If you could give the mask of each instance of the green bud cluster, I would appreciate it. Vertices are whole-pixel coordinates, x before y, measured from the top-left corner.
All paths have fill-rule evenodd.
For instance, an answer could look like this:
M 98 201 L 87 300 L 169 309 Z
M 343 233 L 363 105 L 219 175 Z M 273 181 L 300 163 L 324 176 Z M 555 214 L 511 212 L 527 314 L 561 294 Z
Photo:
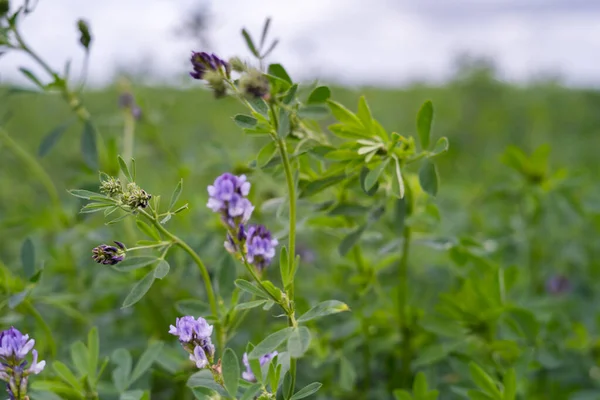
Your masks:
M 147 193 L 146 191 L 140 188 L 137 184 L 132 182 L 127 185 L 127 189 L 123 194 L 123 202 L 127 205 L 132 209 L 136 209 L 140 207 L 145 209 L 148 205 L 149 201 L 152 197 L 152 195 Z
M 256 69 L 250 69 L 247 73 L 242 76 L 239 81 L 239 86 L 242 93 L 247 97 L 252 98 L 256 98 L 263 97 L 269 93 L 269 82 L 262 72 Z

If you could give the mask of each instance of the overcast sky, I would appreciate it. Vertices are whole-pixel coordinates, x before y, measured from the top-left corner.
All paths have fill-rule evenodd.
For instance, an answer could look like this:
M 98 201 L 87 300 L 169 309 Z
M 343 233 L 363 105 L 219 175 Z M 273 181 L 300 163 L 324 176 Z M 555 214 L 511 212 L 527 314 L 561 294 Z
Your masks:
M 93 0 L 39 0 L 38 8 L 23 21 L 23 36 L 55 69 L 60 69 L 66 60 L 73 58 L 74 72 L 81 66 L 82 55 L 74 22 L 81 17 L 89 21 L 94 38 L 90 68 L 90 81 L 94 84 L 104 84 L 112 80 L 117 68 L 149 72 L 157 79 L 179 83 L 188 68 L 187 60 L 191 49 L 201 50 L 195 40 L 178 37 L 175 33 L 198 3 L 206 5 L 211 17 L 208 34 L 212 50 L 226 58 L 233 55 L 249 56 L 239 33 L 243 25 L 257 36 L 265 16 L 273 17 L 272 32 L 281 41 L 270 60 L 283 63 L 294 78 L 323 80 L 357 84 L 402 84 L 416 79 L 442 81 L 452 74 L 454 57 L 462 51 L 491 57 L 497 62 L 502 78 L 523 82 L 539 74 L 559 74 L 570 84 L 600 86 L 600 0 L 461 0 L 455 1 L 417 0 Z M 0 58 L 0 82 L 20 79 L 17 69 L 21 65 L 32 67 L 32 62 L 22 55 L 10 54 Z

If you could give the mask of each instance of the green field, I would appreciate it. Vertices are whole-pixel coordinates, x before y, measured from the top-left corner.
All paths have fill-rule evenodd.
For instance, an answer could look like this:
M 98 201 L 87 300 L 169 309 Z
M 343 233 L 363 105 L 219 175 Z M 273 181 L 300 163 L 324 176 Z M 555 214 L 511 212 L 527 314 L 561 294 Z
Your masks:
M 439 390 L 441 399 L 461 399 L 475 386 L 467 365 L 473 359 L 499 382 L 510 367 L 517 371 L 518 399 L 600 399 L 600 321 L 599 316 L 600 234 L 600 91 L 565 87 L 557 83 L 541 81 L 519 86 L 498 81 L 489 70 L 475 68 L 463 71 L 444 86 L 416 84 L 397 89 L 332 87 L 332 98 L 355 112 L 359 96 L 365 94 L 373 115 L 387 131 L 416 136 L 416 115 L 423 102 L 431 100 L 434 106 L 433 140 L 446 135 L 450 143 L 449 152 L 435 157 L 441 184 L 436 198 L 417 192 L 420 213 L 408 222 L 413 229 L 411 253 L 408 263 L 409 315 L 415 322 L 409 349 L 403 347 L 394 303 L 399 287 L 396 269 L 402 234 L 392 200 L 381 200 L 386 214 L 362 232 L 359 249 L 341 257 L 337 247 L 364 218 L 373 202 L 351 190 L 347 196 L 335 187 L 298 201 L 298 250 L 303 260 L 296 279 L 297 309 L 304 311 L 326 299 L 345 301 L 352 311 L 314 322 L 308 355 L 298 360 L 298 388 L 316 380 L 324 384 L 314 399 L 391 399 L 393 389 L 410 388 L 417 372 L 424 372 L 430 387 Z M 144 235 L 136 230 L 132 219 L 107 227 L 101 214 L 77 214 L 83 202 L 67 193 L 68 188 L 97 189 L 98 173 L 81 154 L 82 127 L 59 94 L 23 92 L 0 87 L 0 125 L 11 139 L 0 142 L 0 327 L 13 325 L 35 337 L 37 349 L 49 363 L 58 359 L 70 365 L 70 343 L 84 339 L 92 325 L 99 328 L 101 358 L 124 346 L 137 358 L 153 340 L 166 343 L 158 360 L 132 387 L 150 391 L 153 399 L 192 399 L 185 382 L 195 370 L 167 328 L 184 312 L 209 313 L 200 274 L 185 253 L 175 249 L 169 254 L 170 272 L 163 280 L 156 281 L 146 296 L 131 308 L 119 308 L 135 281 L 144 277 L 143 269 L 123 274 L 92 262 L 90 250 L 99 244 L 119 240 L 132 245 Z M 217 217 L 207 209 L 207 186 L 222 172 L 246 173 L 253 185 L 250 198 L 256 206 L 254 217 L 286 242 L 285 178 L 280 168 L 260 169 L 250 167 L 268 138 L 244 134 L 231 118 L 245 109 L 233 98 L 216 99 L 199 84 L 192 89 L 132 86 L 143 116 L 135 126 L 134 154 L 139 185 L 167 202 L 179 179 L 184 181 L 180 203 L 189 203 L 189 209 L 169 220 L 169 229 L 188 242 L 205 260 L 215 286 L 227 304 L 235 279 L 246 273 L 223 249 L 223 231 Z M 108 153 L 100 154 L 100 168 L 112 174 L 119 172 L 115 157 L 122 147 L 125 112 L 118 107 L 119 91 L 117 86 L 87 91 L 82 97 Z M 286 324 L 274 306 L 269 312 L 253 308 L 228 344 L 240 358 L 249 340 L 255 344 Z M 542 145 L 551 146 L 547 170 L 543 165 L 539 180 L 517 173 L 503 154 L 512 144 L 529 154 Z M 44 268 L 39 282 L 29 283 L 23 272 L 22 245 L 30 238 L 35 250 L 35 269 Z M 39 382 L 60 380 L 55 370 L 48 366 L 41 377 L 32 378 L 33 399 L 53 399 Z M 98 386 L 102 399 L 119 398 L 109 383 L 116 364 L 111 361 Z M 70 124 L 43 158 L 38 155 L 41 142 L 64 123 Z M 546 281 L 561 274 L 569 280 L 569 291 L 557 294 L 546 288 Z M 326 201 L 364 206 L 364 210 L 333 215 Z M 277 261 L 266 271 L 267 278 L 279 285 L 279 269 Z M 333 144 L 337 139 L 325 128 L 334 121 L 331 116 L 318 122 Z M 408 351 L 412 363 L 407 376 L 400 361 Z M 300 98 L 306 97 L 311 87 L 307 84 Z

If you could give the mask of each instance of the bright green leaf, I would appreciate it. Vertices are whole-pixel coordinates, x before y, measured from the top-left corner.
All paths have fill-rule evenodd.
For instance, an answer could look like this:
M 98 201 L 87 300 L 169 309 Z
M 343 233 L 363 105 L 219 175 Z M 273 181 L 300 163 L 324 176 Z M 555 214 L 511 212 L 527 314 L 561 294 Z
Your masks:
M 154 270 L 150 270 L 140 281 L 138 281 L 135 285 L 125 299 L 121 308 L 126 308 L 131 306 L 138 302 L 150 289 L 155 279 L 154 274 Z
M 319 390 L 321 388 L 322 384 L 318 382 L 313 382 L 300 390 L 293 395 L 290 400 L 298 400 L 309 396 L 313 394 Z
M 227 348 L 224 353 L 222 359 L 222 372 L 224 384 L 227 391 L 233 398 L 237 397 L 237 393 L 239 381 L 240 373 L 239 361 L 235 353 L 229 348 Z
M 330 89 L 326 86 L 319 86 L 314 89 L 310 94 L 307 101 L 307 104 L 313 104 L 324 103 L 331 97 L 331 93 Z
M 257 345 L 253 349 L 248 356 L 250 360 L 251 359 L 257 359 L 263 356 L 268 353 L 270 353 L 277 349 L 281 344 L 289 338 L 291 334 L 293 329 L 288 327 L 278 331 L 268 336 L 262 341 Z
M 344 303 L 336 300 L 329 300 L 320 303 L 315 306 L 308 311 L 299 318 L 298 317 L 298 322 L 301 323 L 325 316 L 342 312 L 350 310 L 348 306 Z
M 433 106 L 431 101 L 426 101 L 422 106 L 418 113 L 417 118 L 417 128 L 422 149 L 424 150 L 429 147 L 431 127 L 432 122 L 433 118 Z
M 426 192 L 432 196 L 436 196 L 438 190 L 439 180 L 437 169 L 434 163 L 428 160 L 424 160 L 421 167 L 419 171 L 419 181 L 422 188 Z

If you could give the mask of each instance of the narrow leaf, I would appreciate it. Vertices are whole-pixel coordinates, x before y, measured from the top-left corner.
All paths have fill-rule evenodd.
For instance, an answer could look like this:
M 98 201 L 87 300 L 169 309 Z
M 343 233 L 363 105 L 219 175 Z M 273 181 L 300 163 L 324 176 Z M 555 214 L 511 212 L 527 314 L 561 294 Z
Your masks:
M 46 135 L 44 137 L 38 149 L 38 155 L 40 158 L 45 156 L 56 144 L 59 140 L 63 134 L 69 127 L 72 124 L 73 120 L 67 122 L 60 125 L 53 129 Z
M 169 210 L 172 210 L 178 201 L 182 191 L 183 179 L 180 179 L 171 197 L 170 205 L 169 206 Z
M 356 244 L 366 229 L 366 225 L 360 226 L 354 231 L 349 234 L 343 239 L 338 248 L 340 255 L 345 256 Z
M 289 115 L 287 111 L 283 108 L 281 108 L 279 112 L 278 127 L 277 133 L 279 138 L 286 138 L 290 132 L 291 131 L 291 127 Z
M 471 376 L 476 385 L 486 393 L 496 399 L 501 400 L 502 397 L 498 388 L 494 381 L 483 369 L 473 362 L 469 363 L 469 368 Z
M 235 353 L 229 348 L 227 348 L 224 353 L 222 359 L 222 372 L 224 384 L 227 391 L 233 398 L 237 397 L 237 392 L 239 383 L 240 371 L 239 362 L 237 357 Z
M 438 176 L 437 169 L 434 163 L 428 160 L 424 160 L 422 165 L 419 171 L 419 181 L 422 188 L 426 192 L 432 196 L 436 196 L 438 189 Z
M 238 304 L 235 306 L 235 310 L 242 310 L 249 309 L 261 306 L 267 302 L 267 300 L 255 300 L 257 301 L 252 301 Z
M 44 89 L 44 84 L 28 69 L 20 66 L 19 70 L 32 82 L 37 86 L 42 89 Z
M 141 220 L 137 219 L 136 222 L 137 227 L 145 234 L 152 239 L 153 239 L 160 242 L 161 238 L 157 231 Z
M 246 42 L 248 48 L 255 57 L 260 58 L 260 54 L 259 54 L 253 41 L 250 35 L 246 30 L 247 29 L 242 29 L 242 35 L 244 38 Z
M 314 104 L 325 103 L 331 96 L 331 92 L 328 86 L 320 86 L 316 88 L 310 93 L 310 94 L 307 101 L 307 104 Z
M 390 160 L 391 159 L 387 158 L 367 174 L 365 178 L 364 184 L 364 188 L 368 191 L 372 189 L 378 181 L 381 175 L 387 166 Z
M 80 391 L 84 390 L 83 389 L 82 385 L 76 377 L 72 372 L 66 365 L 59 361 L 55 361 L 52 365 L 54 370 L 59 377 L 74 388 Z
M 113 267 L 116 270 L 123 272 L 129 271 L 145 267 L 156 262 L 158 258 L 154 256 L 138 256 L 136 257 L 129 257 L 117 265 Z
M 152 285 L 155 279 L 153 270 L 147 273 L 141 280 L 136 283 L 126 298 L 123 303 L 122 308 L 126 308 L 131 306 L 139 301 L 148 291 Z
M 298 400 L 309 396 L 316 392 L 321 388 L 322 384 L 318 382 L 313 382 L 300 390 L 293 395 L 290 400 Z
M 248 356 L 250 360 L 251 359 L 257 359 L 263 356 L 268 353 L 272 352 L 278 348 L 282 343 L 288 339 L 293 329 L 288 327 L 274 333 L 268 336 L 253 349 Z
M 99 342 L 98 331 L 96 327 L 93 327 L 88 334 L 88 342 L 87 346 L 88 350 L 88 381 L 93 388 L 95 385 L 98 366 L 99 352 Z
M 283 286 L 285 287 L 289 284 L 290 274 L 290 267 L 287 249 L 284 245 L 280 253 L 280 271 L 282 279 Z
M 311 335 L 309 330 L 306 326 L 301 326 L 292 330 L 288 339 L 287 348 L 289 355 L 294 358 L 298 358 L 302 357 L 307 350 L 309 346 L 311 339 Z
M 348 306 L 344 303 L 336 300 L 328 300 L 318 304 L 312 308 L 298 319 L 299 323 L 308 321 L 328 315 L 334 314 L 350 310 Z
M 234 121 L 239 127 L 249 129 L 255 127 L 257 124 L 257 120 L 253 117 L 248 115 L 242 114 L 238 114 L 234 116 Z
M 128 383 L 131 385 L 145 373 L 149 369 L 160 354 L 162 350 L 163 346 L 163 342 L 154 342 L 147 348 L 141 356 L 136 365 L 132 373 L 130 382 Z
M 285 69 L 281 64 L 270 64 L 268 70 L 269 74 L 281 79 L 291 85 L 293 83 L 292 80 Z
M 253 295 L 267 299 L 270 299 L 270 296 L 260 288 L 245 280 L 241 279 L 237 279 L 235 282 L 235 286 Z
M 134 181 L 126 162 L 125 161 L 121 156 L 118 156 L 118 161 L 120 168 L 120 169 L 127 179 L 131 182 L 133 182 Z
M 170 269 L 170 265 L 167 261 L 163 259 L 164 260 L 160 260 L 158 264 L 154 270 L 154 277 L 158 279 L 162 279 L 169 273 Z

